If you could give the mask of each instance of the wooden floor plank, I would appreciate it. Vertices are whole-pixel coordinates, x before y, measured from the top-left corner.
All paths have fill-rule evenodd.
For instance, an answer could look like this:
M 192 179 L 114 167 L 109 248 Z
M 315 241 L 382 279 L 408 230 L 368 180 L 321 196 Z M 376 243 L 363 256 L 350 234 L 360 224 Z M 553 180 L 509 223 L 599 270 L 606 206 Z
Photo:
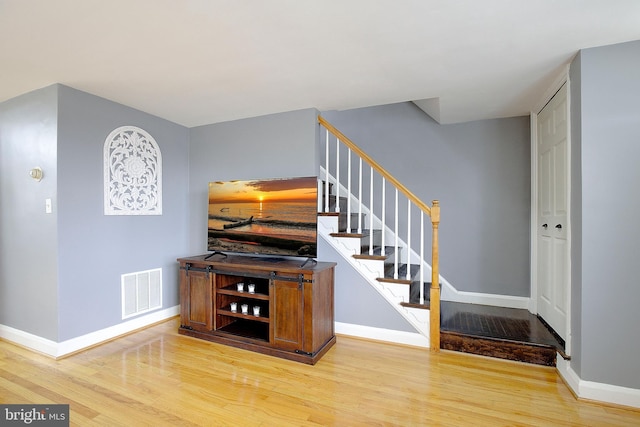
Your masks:
M 318 426 L 423 425 L 462 426 L 466 425 L 521 426 L 617 426 L 640 425 L 640 410 L 577 400 L 552 368 L 446 351 L 436 354 L 425 349 L 381 343 L 340 336 L 335 346 L 314 366 L 276 358 L 177 334 L 178 320 L 171 320 L 58 361 L 0 340 L 0 403 L 69 403 L 71 412 L 71 425 L 86 426 L 150 425 L 157 426 L 246 426 Z

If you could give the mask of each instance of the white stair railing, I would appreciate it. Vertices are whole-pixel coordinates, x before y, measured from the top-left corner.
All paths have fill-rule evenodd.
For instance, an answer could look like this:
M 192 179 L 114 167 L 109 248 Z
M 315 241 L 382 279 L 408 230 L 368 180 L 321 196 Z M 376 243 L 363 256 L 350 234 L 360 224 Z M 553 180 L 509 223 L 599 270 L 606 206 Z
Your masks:
M 374 255 L 374 229 L 379 229 L 381 233 L 381 245 L 380 254 L 386 256 L 385 245 L 388 229 L 394 241 L 393 278 L 398 281 L 400 265 L 404 262 L 407 268 L 403 280 L 412 280 L 411 264 L 418 264 L 419 290 L 419 304 L 425 304 L 424 285 L 425 274 L 425 240 L 424 213 L 429 216 L 432 224 L 431 241 L 431 262 L 430 315 L 430 346 L 433 351 L 438 351 L 440 339 L 440 301 L 438 231 L 440 212 L 439 202 L 435 199 L 431 207 L 427 206 L 351 141 L 323 118 L 319 117 L 319 122 L 325 134 L 324 142 L 324 164 L 320 167 L 324 169 L 325 191 L 323 212 L 329 212 L 330 208 L 328 191 L 332 183 L 335 199 L 335 213 L 341 212 L 340 201 L 342 197 L 346 202 L 346 230 L 341 230 L 351 233 L 352 198 L 356 201 L 358 221 L 357 232 L 363 234 L 362 219 L 364 206 L 368 206 L 368 225 L 369 255 Z M 400 247 L 400 228 L 399 219 L 400 215 L 399 198 L 401 194 L 406 200 L 406 247 Z M 387 227 L 386 182 L 393 186 L 395 193 L 393 211 L 393 227 Z M 414 207 L 420 209 L 418 249 L 412 248 L 412 217 L 411 212 Z M 369 193 L 368 200 L 363 200 L 363 160 L 369 167 Z M 359 166 L 355 178 L 351 167 L 352 155 L 358 156 Z M 357 179 L 358 194 L 354 195 L 351 190 L 353 179 Z M 379 221 L 374 221 L 375 214 L 374 207 L 380 212 Z M 341 164 L 341 151 L 347 159 L 345 165 Z M 417 255 L 418 259 L 412 259 L 412 253 Z M 380 207 L 378 208 L 375 200 L 379 201 Z M 402 248 L 404 257 L 400 257 Z M 330 143 L 335 137 L 335 144 Z M 344 189 L 345 194 L 340 193 Z

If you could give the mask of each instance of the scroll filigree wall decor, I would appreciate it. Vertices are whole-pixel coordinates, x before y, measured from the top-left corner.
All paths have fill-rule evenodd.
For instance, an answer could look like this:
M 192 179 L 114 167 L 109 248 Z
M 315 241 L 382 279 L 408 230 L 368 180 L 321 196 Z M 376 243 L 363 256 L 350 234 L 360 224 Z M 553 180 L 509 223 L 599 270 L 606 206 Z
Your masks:
M 115 129 L 107 138 L 104 145 L 104 215 L 162 215 L 162 161 L 160 149 L 152 136 L 142 129 L 132 126 L 126 126 Z

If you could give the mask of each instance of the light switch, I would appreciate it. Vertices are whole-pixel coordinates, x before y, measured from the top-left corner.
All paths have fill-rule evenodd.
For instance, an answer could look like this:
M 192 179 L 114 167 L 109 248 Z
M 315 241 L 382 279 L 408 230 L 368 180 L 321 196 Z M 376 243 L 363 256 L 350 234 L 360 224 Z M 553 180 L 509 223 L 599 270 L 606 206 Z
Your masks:
M 49 214 L 52 213 L 52 202 L 51 198 L 47 198 L 46 200 L 45 198 L 45 213 Z

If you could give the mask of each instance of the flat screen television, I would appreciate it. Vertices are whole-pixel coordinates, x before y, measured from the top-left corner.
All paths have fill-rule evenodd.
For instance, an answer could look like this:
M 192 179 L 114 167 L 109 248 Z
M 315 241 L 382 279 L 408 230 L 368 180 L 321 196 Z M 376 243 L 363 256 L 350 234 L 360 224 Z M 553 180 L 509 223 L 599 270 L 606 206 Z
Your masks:
M 318 182 L 317 177 L 285 178 L 210 182 L 208 188 L 208 242 L 207 249 L 213 253 L 245 253 L 283 257 L 288 256 L 312 258 L 317 257 L 317 240 Z

